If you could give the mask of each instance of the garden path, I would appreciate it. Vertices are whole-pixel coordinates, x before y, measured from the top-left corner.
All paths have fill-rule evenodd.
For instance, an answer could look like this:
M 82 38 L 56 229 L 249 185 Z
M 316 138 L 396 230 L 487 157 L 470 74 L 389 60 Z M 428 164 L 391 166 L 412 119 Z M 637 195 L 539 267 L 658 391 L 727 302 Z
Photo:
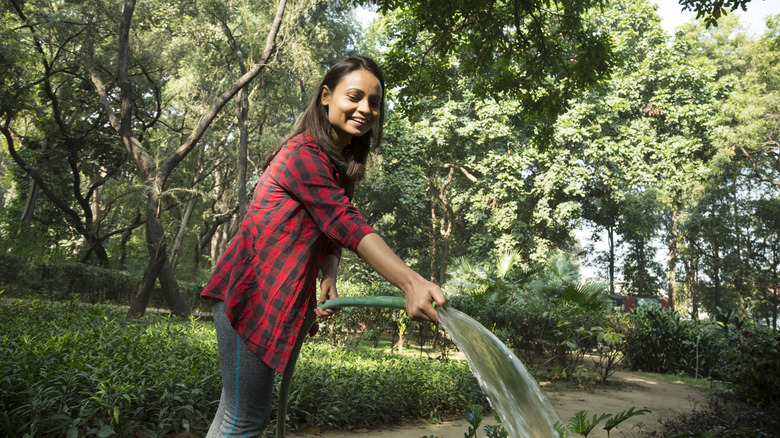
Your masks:
M 619 371 L 610 378 L 611 381 L 624 383 L 611 388 L 584 389 L 577 391 L 559 391 L 543 385 L 544 392 L 562 420 L 566 421 L 582 409 L 588 411 L 590 420 L 596 414 L 608 413 L 613 414 L 635 407 L 637 409 L 649 409 L 652 413 L 633 417 L 620 424 L 611 434 L 611 438 L 630 437 L 664 436 L 663 422 L 674 419 L 681 414 L 706 407 L 709 397 L 706 392 L 681 383 L 672 383 L 626 371 Z M 431 424 L 423 420 L 412 423 L 373 429 L 360 429 L 322 432 L 317 428 L 309 428 L 305 431 L 286 434 L 290 438 L 358 438 L 371 437 L 396 438 L 420 438 L 424 436 L 434 436 L 438 438 L 462 438 L 470 425 L 464 418 L 460 418 L 435 424 Z M 496 423 L 486 416 L 478 433 L 478 437 L 485 437 L 484 426 Z M 591 434 L 591 438 L 599 438 L 608 436 L 598 425 Z

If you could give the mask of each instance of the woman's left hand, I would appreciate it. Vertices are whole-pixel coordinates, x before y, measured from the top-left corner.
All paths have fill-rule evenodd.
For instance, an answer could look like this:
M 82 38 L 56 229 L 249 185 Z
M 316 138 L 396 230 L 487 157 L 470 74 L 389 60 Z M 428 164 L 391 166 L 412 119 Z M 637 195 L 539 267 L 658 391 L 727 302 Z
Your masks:
M 322 279 L 320 286 L 321 292 L 319 298 L 319 303 L 324 303 L 330 299 L 337 298 L 338 296 L 336 285 L 336 278 L 326 277 Z M 315 313 L 317 317 L 322 318 L 331 316 L 339 310 L 338 308 L 333 308 L 325 310 L 315 307 Z

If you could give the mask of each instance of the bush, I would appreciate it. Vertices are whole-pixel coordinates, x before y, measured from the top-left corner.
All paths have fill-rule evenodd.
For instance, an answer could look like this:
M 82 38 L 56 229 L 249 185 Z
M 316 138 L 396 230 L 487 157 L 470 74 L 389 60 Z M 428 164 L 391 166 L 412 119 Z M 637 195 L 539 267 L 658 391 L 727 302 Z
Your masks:
M 730 382 L 735 396 L 750 403 L 776 406 L 780 405 L 780 333 L 760 326 L 754 326 L 739 333 L 725 340 L 720 359 L 715 373 L 718 379 Z
M 72 301 L 62 304 L 34 300 L 26 301 L 0 302 L 0 386 L 0 436 L 109 436 L 113 434 L 132 436 L 159 436 L 187 431 L 207 429 L 218 405 L 221 383 L 213 324 L 157 315 L 148 315 L 130 322 L 122 320 L 123 311 L 109 307 L 86 305 Z M 367 353 L 308 342 L 301 351 L 289 397 L 289 427 L 296 427 L 305 422 L 314 425 L 374 425 L 405 417 L 432 416 L 461 411 L 470 403 L 487 403 L 465 362 L 445 362 Z M 276 408 L 272 405 L 271 418 L 276 417 Z
M 561 300 L 550 302 L 542 300 L 529 301 L 523 306 L 502 304 L 466 296 L 451 297 L 450 305 L 469 315 L 491 331 L 510 348 L 529 368 L 542 367 L 550 373 L 549 378 L 578 378 L 585 353 L 597 347 L 599 332 L 609 329 L 619 331 L 621 317 L 610 318 L 604 311 L 583 309 Z
M 780 407 L 762 407 L 741 403 L 718 404 L 711 400 L 707 408 L 701 410 L 695 409 L 691 413 L 683 414 L 676 418 L 665 423 L 668 431 L 668 436 L 672 438 L 697 437 L 747 437 L 780 438 Z
M 67 301 L 75 298 L 92 304 L 107 303 L 130 304 L 137 287 L 141 282 L 141 276 L 118 270 L 99 267 L 72 261 L 60 260 L 56 261 L 32 260 L 7 254 L 0 253 L 0 288 L 5 288 L 18 297 L 38 296 L 53 300 Z M 200 282 L 178 281 L 180 290 L 191 309 L 204 309 L 206 304 L 199 297 L 204 285 Z M 158 285 L 157 290 L 153 293 L 149 304 L 153 307 L 167 307 Z
M 298 362 L 291 386 L 289 397 L 291 420 L 296 424 L 307 424 L 333 427 L 356 426 L 366 427 L 384 423 L 397 423 L 400 418 L 439 418 L 443 415 L 460 413 L 470 404 L 479 403 L 486 406 L 486 400 L 465 361 L 422 360 L 400 355 L 369 352 L 358 353 L 324 344 L 307 343 L 302 350 L 303 360 Z
M 334 346 L 350 345 L 355 346 L 363 339 L 371 341 L 376 346 L 382 334 L 391 334 L 394 343 L 398 338 L 401 326 L 404 325 L 404 332 L 411 323 L 406 315 L 405 311 L 385 308 L 364 308 L 348 307 L 341 310 L 332 317 L 318 322 L 320 326 L 320 335 L 324 337 Z M 390 289 L 390 284 L 382 283 L 375 285 L 360 284 L 349 282 L 340 282 L 339 287 L 339 295 L 355 297 L 364 296 L 401 296 L 401 292 L 396 289 Z
M 709 323 L 683 320 L 680 316 L 672 311 L 655 306 L 642 306 L 634 309 L 629 318 L 631 324 L 627 333 L 627 344 L 624 361 L 630 369 L 666 374 L 682 374 L 694 377 L 711 377 L 718 356 L 720 336 L 717 329 Z
M 150 436 L 206 425 L 216 408 L 220 391 L 215 339 L 204 324 L 159 317 L 147 317 L 132 323 L 121 322 L 122 311 L 72 302 L 62 305 L 41 301 L 19 302 L 0 304 L 0 320 L 3 326 L 3 336 L 0 345 L 0 373 L 3 390 L 0 394 L 0 428 L 6 436 L 65 436 L 101 436 L 129 432 Z

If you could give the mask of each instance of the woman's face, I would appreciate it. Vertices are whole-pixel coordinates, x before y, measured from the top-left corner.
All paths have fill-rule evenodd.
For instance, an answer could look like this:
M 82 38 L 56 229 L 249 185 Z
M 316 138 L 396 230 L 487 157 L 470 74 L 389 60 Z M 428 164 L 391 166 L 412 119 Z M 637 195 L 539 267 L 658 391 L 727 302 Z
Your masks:
M 375 75 L 364 69 L 359 69 L 346 74 L 333 90 L 324 85 L 321 95 L 321 104 L 328 108 L 328 116 L 332 129 L 332 138 L 336 146 L 343 148 L 350 142 L 353 136 L 361 136 L 367 133 L 378 118 L 382 99 L 382 88 L 379 80 Z

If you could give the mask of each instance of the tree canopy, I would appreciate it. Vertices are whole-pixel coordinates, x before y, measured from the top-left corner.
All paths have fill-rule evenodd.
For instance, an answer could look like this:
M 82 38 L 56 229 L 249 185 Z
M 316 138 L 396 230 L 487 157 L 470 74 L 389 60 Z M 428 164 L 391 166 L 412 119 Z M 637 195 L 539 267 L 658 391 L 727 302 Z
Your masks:
M 3 252 L 40 261 L 64 258 L 136 273 L 140 278 L 132 314 L 141 314 L 157 280 L 173 311 L 187 315 L 192 298 L 178 284 L 192 282 L 196 291 L 238 226 L 266 150 L 287 134 L 326 68 L 347 55 L 362 53 L 379 59 L 387 75 L 389 111 L 383 148 L 374 152 L 367 177 L 354 197 L 365 217 L 414 268 L 440 283 L 452 279 L 455 259 L 492 260 L 509 252 L 517 255 L 517 268 L 527 273 L 544 268 L 553 252 L 565 250 L 609 283 L 611 293 L 665 297 L 693 308 L 729 306 L 776 318 L 778 273 L 777 191 L 780 184 L 777 131 L 780 17 L 770 18 L 765 36 L 750 37 L 726 10 L 753 6 L 747 2 L 680 1 L 704 15 L 667 36 L 661 28 L 656 6 L 647 1 L 373 1 L 378 19 L 363 30 L 352 9 L 368 2 L 126 2 L 121 10 L 101 0 L 24 2 L 10 0 L 1 4 L 0 47 L 0 233 Z M 368 277 L 356 258 L 342 263 L 345 280 Z M 576 230 L 586 230 L 607 244 L 594 249 L 577 242 Z

